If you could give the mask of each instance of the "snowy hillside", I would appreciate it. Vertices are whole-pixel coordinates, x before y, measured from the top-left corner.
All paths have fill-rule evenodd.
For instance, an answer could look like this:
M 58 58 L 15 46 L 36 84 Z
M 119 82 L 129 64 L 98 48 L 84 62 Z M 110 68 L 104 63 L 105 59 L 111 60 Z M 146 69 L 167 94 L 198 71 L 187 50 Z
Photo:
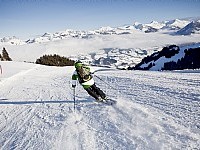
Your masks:
M 14 36 L 12 37 L 8 37 L 0 38 L 0 43 L 2 44 L 6 43 L 4 44 L 15 45 L 21 45 L 26 44 L 26 42 L 21 40 L 18 38 Z
M 199 50 L 200 46 L 200 43 L 196 43 L 198 44 L 184 45 L 180 46 L 180 49 L 178 46 L 172 45 L 168 47 L 164 47 L 161 51 L 154 53 L 151 55 L 144 58 L 143 59 L 143 60 L 134 67 L 128 69 L 145 70 L 152 70 L 156 71 L 165 70 L 174 70 L 193 69 L 199 69 L 200 67 L 200 54 Z
M 183 28 L 191 22 L 191 21 L 186 20 L 174 19 L 176 20 L 165 21 L 166 24 L 164 24 L 166 25 L 161 28 L 166 28 L 174 30 Z
M 96 75 L 109 84 L 110 86 L 104 84 L 102 81 L 95 78 L 97 85 L 103 89 L 107 94 L 118 102 L 116 106 L 106 106 L 102 104 L 95 103 L 93 99 L 87 95 L 81 86 L 76 87 L 76 108 L 74 113 L 73 92 L 70 85 L 71 75 L 73 71 L 73 67 L 50 67 L 18 62 L 1 62 L 3 73 L 0 77 L 0 147 L 2 150 L 15 149 L 39 149 L 48 150 L 85 149 L 90 150 L 115 149 L 142 150 L 147 149 L 155 150 L 178 149 L 200 149 L 200 120 L 199 116 L 200 96 L 200 76 L 199 72 L 172 72 L 120 71 L 118 70 L 97 72 Z M 92 68 L 96 70 L 101 68 Z
M 176 34 L 180 35 L 184 35 L 199 34 L 200 32 L 200 20 L 197 21 L 193 22 L 192 22 L 188 24 L 188 25 L 176 32 Z

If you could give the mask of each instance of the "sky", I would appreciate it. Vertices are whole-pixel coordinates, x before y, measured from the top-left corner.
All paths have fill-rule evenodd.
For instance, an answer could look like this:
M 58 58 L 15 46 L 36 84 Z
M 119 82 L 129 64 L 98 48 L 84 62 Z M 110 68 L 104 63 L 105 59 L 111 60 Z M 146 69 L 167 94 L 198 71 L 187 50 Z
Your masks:
M 7 36 L 15 36 L 19 38 L 24 39 L 33 37 L 41 35 L 47 32 L 53 33 L 59 31 L 63 31 L 67 29 L 82 30 L 92 30 L 97 29 L 103 26 L 109 26 L 113 27 L 120 26 L 127 24 L 132 24 L 135 22 L 145 23 L 149 23 L 154 20 L 157 21 L 161 21 L 170 20 L 178 18 L 193 17 L 200 17 L 200 0 L 0 0 L 0 38 Z

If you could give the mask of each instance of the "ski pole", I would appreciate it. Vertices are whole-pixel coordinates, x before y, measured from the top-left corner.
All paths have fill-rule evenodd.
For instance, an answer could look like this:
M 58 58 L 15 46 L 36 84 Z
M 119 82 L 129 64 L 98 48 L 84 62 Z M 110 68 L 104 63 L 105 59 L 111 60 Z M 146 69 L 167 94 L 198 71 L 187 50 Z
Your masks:
M 108 85 L 108 86 L 122 94 L 123 94 L 123 93 L 109 84 L 103 80 L 99 77 L 94 74 L 95 78 L 96 77 L 104 83 Z
M 96 77 L 104 83 L 108 85 L 110 87 L 115 90 L 118 90 L 103 80 L 99 77 L 94 74 L 95 78 Z
M 0 72 L 2 75 L 2 68 L 0 64 Z
M 76 106 L 75 99 L 75 87 L 73 91 L 74 101 L 74 113 L 75 111 L 75 104 Z

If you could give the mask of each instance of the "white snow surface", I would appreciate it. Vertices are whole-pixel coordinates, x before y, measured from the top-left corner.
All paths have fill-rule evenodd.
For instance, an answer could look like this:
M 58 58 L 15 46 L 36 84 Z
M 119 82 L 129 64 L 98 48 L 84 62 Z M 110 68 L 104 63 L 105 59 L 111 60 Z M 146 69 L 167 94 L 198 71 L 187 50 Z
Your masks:
M 113 106 L 107 106 L 103 104 L 97 103 L 91 98 L 81 86 L 77 86 L 76 91 L 76 106 L 74 112 L 74 103 L 73 90 L 71 87 L 71 77 L 74 67 L 50 67 L 39 65 L 20 62 L 1 62 L 3 73 L 0 77 L 0 150 L 14 149 L 19 150 L 29 149 L 56 150 L 109 150 L 113 149 L 118 150 L 155 150 L 178 149 L 200 149 L 200 143 L 200 71 L 172 72 L 138 71 L 125 71 L 115 70 L 101 71 L 94 73 L 108 84 L 106 84 L 95 77 L 96 84 L 112 99 L 117 100 L 117 104 Z M 102 69 L 95 67 L 94 70 Z

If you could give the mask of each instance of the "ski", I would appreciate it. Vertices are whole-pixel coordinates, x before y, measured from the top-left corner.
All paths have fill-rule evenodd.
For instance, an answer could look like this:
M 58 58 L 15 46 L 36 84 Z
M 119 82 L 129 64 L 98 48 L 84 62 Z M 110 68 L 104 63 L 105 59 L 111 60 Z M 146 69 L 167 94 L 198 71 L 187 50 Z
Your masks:
M 118 102 L 116 100 L 108 99 L 104 100 L 101 102 L 107 105 L 114 105 Z

